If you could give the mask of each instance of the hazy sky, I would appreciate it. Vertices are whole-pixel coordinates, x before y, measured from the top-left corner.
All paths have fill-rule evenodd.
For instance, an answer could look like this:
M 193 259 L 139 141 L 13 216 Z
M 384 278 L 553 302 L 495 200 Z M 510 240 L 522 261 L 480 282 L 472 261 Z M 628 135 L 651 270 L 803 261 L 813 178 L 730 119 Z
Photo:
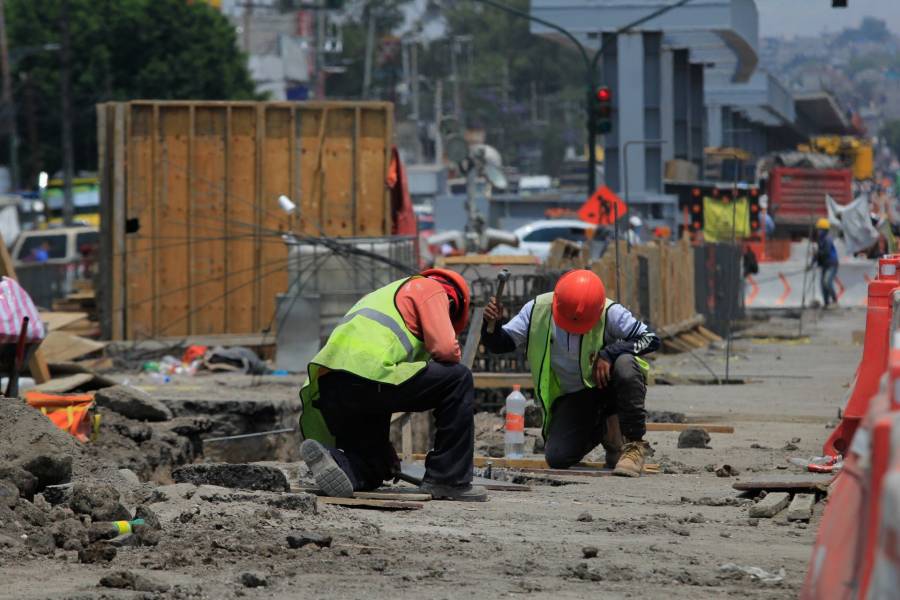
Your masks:
M 864 16 L 874 16 L 886 21 L 893 32 L 900 34 L 900 0 L 848 0 L 848 8 L 841 9 L 831 8 L 831 0 L 756 0 L 760 21 L 760 37 L 778 35 L 814 34 L 824 31 L 837 31 L 848 26 L 857 26 Z

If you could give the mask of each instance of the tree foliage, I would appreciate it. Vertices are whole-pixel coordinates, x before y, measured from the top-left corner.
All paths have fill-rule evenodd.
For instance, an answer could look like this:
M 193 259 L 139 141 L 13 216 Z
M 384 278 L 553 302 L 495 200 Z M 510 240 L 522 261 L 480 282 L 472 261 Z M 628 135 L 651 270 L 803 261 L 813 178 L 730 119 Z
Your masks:
M 247 69 L 245 56 L 237 49 L 235 28 L 222 14 L 204 3 L 190 3 L 183 0 L 69 0 L 69 27 L 71 34 L 71 71 L 76 169 L 94 169 L 96 165 L 96 102 L 139 99 L 249 99 L 254 97 L 254 86 Z M 46 44 L 60 44 L 62 0 L 7 0 L 7 21 L 21 144 L 20 160 L 24 183 L 41 170 L 55 172 L 61 167 L 60 132 L 60 53 L 35 49 Z

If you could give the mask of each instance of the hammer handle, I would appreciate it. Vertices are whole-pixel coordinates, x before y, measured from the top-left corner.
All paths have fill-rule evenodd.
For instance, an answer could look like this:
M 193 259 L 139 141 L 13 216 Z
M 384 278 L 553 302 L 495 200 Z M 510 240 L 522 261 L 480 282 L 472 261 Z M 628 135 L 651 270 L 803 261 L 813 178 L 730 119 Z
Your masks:
M 507 279 L 501 279 L 498 283 L 496 297 L 498 301 L 502 296 L 506 283 Z M 496 326 L 496 321 L 491 321 L 487 326 L 487 331 L 489 334 L 493 334 Z

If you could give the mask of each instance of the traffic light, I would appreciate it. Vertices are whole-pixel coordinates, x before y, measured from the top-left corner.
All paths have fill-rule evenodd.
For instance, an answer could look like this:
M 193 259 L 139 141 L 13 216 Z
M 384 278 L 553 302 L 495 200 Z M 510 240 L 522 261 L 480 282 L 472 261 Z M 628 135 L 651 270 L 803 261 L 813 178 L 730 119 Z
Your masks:
M 848 4 L 847 0 L 832 0 L 832 8 L 847 8 Z
M 601 134 L 609 133 L 612 129 L 612 94 L 609 88 L 605 86 L 597 87 L 595 94 L 595 99 L 596 131 Z

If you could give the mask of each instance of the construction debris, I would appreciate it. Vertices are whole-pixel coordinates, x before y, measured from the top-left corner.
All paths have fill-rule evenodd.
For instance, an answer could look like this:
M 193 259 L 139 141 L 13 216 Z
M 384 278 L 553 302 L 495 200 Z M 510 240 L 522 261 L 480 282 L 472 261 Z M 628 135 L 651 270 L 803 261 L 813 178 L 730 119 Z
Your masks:
M 708 449 L 711 438 L 709 434 L 705 429 L 694 427 L 688 427 L 679 434 L 677 448 L 697 448 Z
M 773 517 L 787 506 L 790 500 L 790 494 L 783 492 L 774 492 L 767 495 L 758 503 L 750 508 L 750 517 L 757 518 L 769 518 Z

